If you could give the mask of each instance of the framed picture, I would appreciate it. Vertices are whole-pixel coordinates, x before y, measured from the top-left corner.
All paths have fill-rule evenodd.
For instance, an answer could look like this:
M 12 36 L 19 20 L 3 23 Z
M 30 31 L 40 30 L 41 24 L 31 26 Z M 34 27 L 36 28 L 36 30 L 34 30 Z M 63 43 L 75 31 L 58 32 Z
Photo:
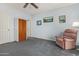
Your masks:
M 66 16 L 65 15 L 61 15 L 60 17 L 59 15 L 59 23 L 65 23 L 66 21 Z
M 36 24 L 37 22 L 37 25 L 42 25 L 42 21 L 41 20 L 37 20 Z
M 44 17 L 43 20 L 44 23 L 53 22 L 53 17 L 52 16 L 50 17 Z

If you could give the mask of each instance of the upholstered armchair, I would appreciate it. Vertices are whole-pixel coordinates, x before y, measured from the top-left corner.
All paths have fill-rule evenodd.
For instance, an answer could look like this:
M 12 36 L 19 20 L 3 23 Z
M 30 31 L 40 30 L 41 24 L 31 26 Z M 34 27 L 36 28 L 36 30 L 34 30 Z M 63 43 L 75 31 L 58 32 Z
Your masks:
M 77 36 L 77 30 L 71 29 L 66 29 L 63 34 L 62 36 L 56 36 L 56 44 L 62 48 L 65 49 L 72 49 L 76 48 L 76 44 Z

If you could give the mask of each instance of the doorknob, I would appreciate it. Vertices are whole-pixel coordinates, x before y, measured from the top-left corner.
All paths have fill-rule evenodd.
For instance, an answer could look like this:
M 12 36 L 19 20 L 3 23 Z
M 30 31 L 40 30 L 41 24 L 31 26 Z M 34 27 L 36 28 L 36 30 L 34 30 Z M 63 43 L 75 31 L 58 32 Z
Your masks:
M 10 31 L 10 29 L 7 30 Z

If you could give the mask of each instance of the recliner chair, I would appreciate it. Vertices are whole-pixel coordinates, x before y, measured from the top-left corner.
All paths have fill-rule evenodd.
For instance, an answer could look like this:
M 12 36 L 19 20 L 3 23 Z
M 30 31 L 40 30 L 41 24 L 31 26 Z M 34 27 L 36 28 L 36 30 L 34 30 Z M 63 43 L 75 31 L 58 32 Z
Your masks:
M 77 36 L 77 30 L 71 29 L 66 29 L 63 34 L 63 36 L 56 36 L 56 44 L 62 48 L 65 49 L 72 49 L 76 48 L 76 44 Z

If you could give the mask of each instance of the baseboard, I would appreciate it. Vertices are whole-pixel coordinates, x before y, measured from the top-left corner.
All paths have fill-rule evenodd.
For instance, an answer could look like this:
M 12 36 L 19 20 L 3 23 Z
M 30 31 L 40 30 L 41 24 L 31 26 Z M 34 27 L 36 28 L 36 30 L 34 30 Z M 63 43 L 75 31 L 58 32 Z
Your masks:
M 46 40 L 52 41 L 56 41 L 57 40 L 52 40 L 55 38 L 51 39 L 47 39 L 43 38 L 33 37 L 27 37 L 30 38 L 36 38 Z
M 4 42 L 0 43 L 0 45 L 3 44 L 11 43 L 12 42 L 16 42 L 14 41 L 7 41 L 9 42 Z

